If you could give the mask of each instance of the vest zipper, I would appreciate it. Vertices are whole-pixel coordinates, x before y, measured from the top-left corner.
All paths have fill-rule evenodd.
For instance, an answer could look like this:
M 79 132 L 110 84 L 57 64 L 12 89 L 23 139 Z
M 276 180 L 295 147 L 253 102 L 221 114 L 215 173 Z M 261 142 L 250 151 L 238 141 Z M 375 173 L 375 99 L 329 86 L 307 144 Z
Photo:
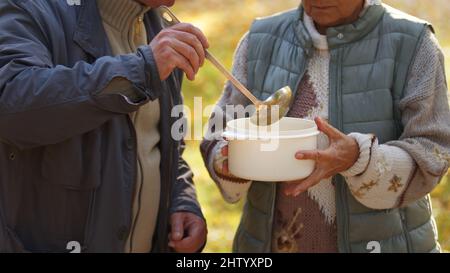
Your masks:
M 343 253 L 351 253 L 351 246 L 349 240 L 349 214 L 347 192 L 345 188 L 342 184 L 346 182 L 342 181 L 338 181 L 337 177 L 333 178 L 333 179 L 337 188 L 338 188 L 337 193 L 338 197 L 337 201 L 341 201 L 338 209 L 340 210 L 339 216 L 341 217 L 339 222 L 341 225 L 341 229 L 342 235 L 341 233 L 342 238 L 340 247 L 339 244 L 338 247 Z M 340 240 L 338 239 L 338 244 Z M 339 230 L 339 225 L 338 228 Z
M 342 131 L 344 130 L 342 113 L 343 109 L 342 100 L 342 83 L 340 79 L 342 79 L 342 54 L 341 49 L 338 49 L 336 59 L 337 59 L 336 76 L 335 83 L 336 81 L 336 110 L 335 108 L 336 112 L 337 123 L 336 125 L 338 129 Z
M 407 252 L 410 253 L 412 252 L 411 245 L 411 239 L 409 235 L 409 231 L 407 227 L 406 218 L 405 212 L 403 208 L 400 208 L 399 211 L 400 216 L 402 225 L 402 227 L 406 243 L 407 248 Z
M 341 131 L 343 130 L 343 122 L 341 113 L 342 105 L 342 88 L 340 80 L 341 78 L 341 74 L 342 54 L 341 49 L 336 49 L 334 50 L 330 50 L 329 81 L 329 89 L 330 93 L 329 106 L 329 120 L 331 124 Z M 349 213 L 347 193 L 344 183 L 339 177 L 334 177 L 333 179 L 335 183 L 336 191 L 336 203 L 338 243 L 338 248 L 340 252 L 349 253 L 351 252 L 351 247 L 349 239 Z

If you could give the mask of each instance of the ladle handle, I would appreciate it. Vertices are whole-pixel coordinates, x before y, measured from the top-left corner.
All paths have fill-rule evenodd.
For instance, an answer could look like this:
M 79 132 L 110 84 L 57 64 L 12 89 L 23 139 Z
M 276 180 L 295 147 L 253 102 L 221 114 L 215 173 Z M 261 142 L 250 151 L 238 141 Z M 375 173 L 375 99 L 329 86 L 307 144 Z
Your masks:
M 259 106 L 261 103 L 247 88 L 228 71 L 208 50 L 205 50 L 206 58 L 207 59 L 227 78 L 234 86 L 250 100 L 252 101 L 252 102 L 255 106 Z
M 207 50 L 205 50 L 205 56 L 226 78 L 242 93 L 258 108 L 262 103 L 238 80 L 222 65 L 219 60 Z M 161 6 L 159 9 L 162 18 L 166 23 L 170 25 L 174 25 L 180 23 L 177 17 L 171 12 L 169 8 L 165 6 Z

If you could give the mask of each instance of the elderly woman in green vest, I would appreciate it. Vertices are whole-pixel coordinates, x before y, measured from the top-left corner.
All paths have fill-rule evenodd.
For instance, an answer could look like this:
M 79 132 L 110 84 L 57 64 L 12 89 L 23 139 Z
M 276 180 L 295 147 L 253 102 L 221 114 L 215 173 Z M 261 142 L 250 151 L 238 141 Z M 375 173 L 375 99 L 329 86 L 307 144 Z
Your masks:
M 280 183 L 267 183 L 243 180 L 228 173 L 227 142 L 219 137 L 222 132 L 212 125 L 200 147 L 208 170 L 227 201 L 236 202 L 246 195 L 247 200 L 234 243 L 235 252 L 440 252 L 436 227 L 433 219 L 429 194 L 448 171 L 450 144 L 450 120 L 443 54 L 429 24 L 385 5 L 378 0 L 304 0 L 299 9 L 255 21 L 250 30 L 242 39 L 235 54 L 233 74 L 260 99 L 265 99 L 280 87 L 289 85 L 296 95 L 288 116 L 315 120 L 320 130 L 319 149 L 315 151 L 295 151 L 297 160 L 316 160 L 316 168 L 312 175 L 303 181 Z M 223 112 L 226 105 L 249 105 L 248 101 L 228 82 L 212 118 L 223 116 L 225 121 L 234 118 Z

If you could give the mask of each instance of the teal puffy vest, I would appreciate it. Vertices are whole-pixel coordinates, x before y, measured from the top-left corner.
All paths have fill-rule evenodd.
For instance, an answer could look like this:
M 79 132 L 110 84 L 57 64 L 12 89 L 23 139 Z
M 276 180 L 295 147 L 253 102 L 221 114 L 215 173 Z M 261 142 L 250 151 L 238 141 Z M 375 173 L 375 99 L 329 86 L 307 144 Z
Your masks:
M 427 23 L 384 5 L 376 5 L 369 8 L 363 17 L 353 24 L 328 29 L 327 34 L 331 56 L 329 80 L 330 80 L 329 116 L 331 124 L 345 133 L 355 132 L 375 134 L 381 143 L 398 139 L 402 132 L 401 116 L 398 105 L 402 97 L 408 72 L 426 28 L 432 27 Z M 436 252 L 440 251 L 429 195 L 405 207 L 387 210 L 374 210 L 361 205 L 351 194 L 342 176 L 333 177 L 336 187 L 336 212 L 338 239 L 338 248 L 340 252 L 371 252 L 371 242 L 376 241 L 381 245 L 381 252 Z M 313 49 L 312 41 L 302 21 L 303 7 L 298 9 L 255 21 L 249 33 L 248 68 L 248 86 L 255 96 L 261 99 L 265 99 L 281 87 L 289 85 L 295 93 L 305 72 L 307 61 Z M 254 182 L 250 188 L 242 217 L 233 246 L 234 252 L 270 252 L 276 190 L 276 185 L 271 183 Z

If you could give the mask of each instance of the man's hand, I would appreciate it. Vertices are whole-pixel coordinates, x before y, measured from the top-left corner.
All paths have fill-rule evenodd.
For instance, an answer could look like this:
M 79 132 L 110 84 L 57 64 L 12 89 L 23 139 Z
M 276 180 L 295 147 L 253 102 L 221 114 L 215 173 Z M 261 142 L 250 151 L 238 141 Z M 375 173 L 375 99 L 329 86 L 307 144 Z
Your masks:
M 173 71 L 176 68 L 183 70 L 189 80 L 194 80 L 197 73 L 200 67 L 203 66 L 205 57 L 205 48 L 209 48 L 209 44 L 203 33 L 197 28 L 190 24 L 184 23 L 179 23 L 177 25 L 164 29 L 151 41 L 150 45 L 157 65 L 161 80 L 165 80 Z
M 316 117 L 315 121 L 319 130 L 327 135 L 331 145 L 325 150 L 303 151 L 297 152 L 296 157 L 299 160 L 313 160 L 317 163 L 314 172 L 307 178 L 303 180 L 290 183 L 286 188 L 284 193 L 289 196 L 297 196 L 320 182 L 321 180 L 329 178 L 339 173 L 347 170 L 353 166 L 359 157 L 359 146 L 355 139 L 344 134 L 321 119 Z
M 169 235 L 169 247 L 173 248 L 176 252 L 183 253 L 194 253 L 200 250 L 200 248 L 204 245 L 206 241 L 207 231 L 206 223 L 203 219 L 192 213 L 188 212 L 178 212 L 171 215 L 170 223 L 171 225 L 171 231 Z

